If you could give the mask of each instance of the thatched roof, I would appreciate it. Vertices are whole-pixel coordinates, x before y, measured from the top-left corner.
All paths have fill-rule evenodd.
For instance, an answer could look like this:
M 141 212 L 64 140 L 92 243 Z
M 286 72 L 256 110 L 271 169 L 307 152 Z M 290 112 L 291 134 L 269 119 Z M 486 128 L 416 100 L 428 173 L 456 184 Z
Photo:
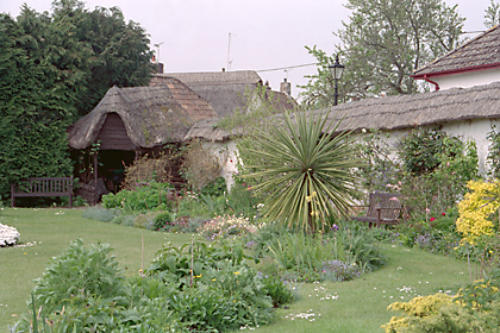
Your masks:
M 332 108 L 308 111 L 312 114 L 323 114 L 329 112 L 329 120 L 332 125 L 341 121 L 338 131 L 359 131 L 363 129 L 384 130 L 393 130 L 410 128 L 421 126 L 436 125 L 468 120 L 483 119 L 500 119 L 500 81 L 492 84 L 463 89 L 458 88 L 412 95 L 389 96 L 382 98 L 372 98 L 339 105 Z M 199 138 L 212 141 L 225 141 L 242 132 L 237 129 L 230 133 L 216 126 L 217 120 L 198 121 L 189 131 L 185 139 Z
M 391 96 L 380 98 L 373 98 L 339 105 L 331 108 L 329 119 L 334 123 L 342 119 L 338 131 L 355 131 L 365 129 L 394 130 L 429 125 L 434 125 L 467 120 L 482 119 L 500 119 L 500 81 L 491 84 L 464 89 L 458 88 L 412 95 Z M 326 113 L 329 109 L 311 111 L 317 113 Z
M 205 72 L 191 72 L 169 73 L 163 75 L 177 78 L 191 87 L 193 85 L 221 84 L 225 85 L 230 84 L 253 84 L 255 85 L 262 80 L 256 71 L 248 70 L 240 70 L 236 71 Z
M 236 136 L 240 136 L 242 132 L 240 128 L 233 129 L 231 132 L 219 126 L 220 118 L 214 118 L 216 119 L 203 120 L 196 123 L 192 126 L 184 138 L 185 141 L 189 141 L 195 139 L 199 139 L 212 142 L 223 142 L 231 139 Z
M 412 76 L 415 78 L 421 78 L 425 75 L 430 76 L 447 74 L 465 71 L 491 68 L 500 67 L 500 27 L 498 25 L 483 33 L 447 54 L 416 70 Z
M 186 135 L 184 140 L 188 141 L 194 139 L 200 139 L 214 142 L 219 141 L 225 141 L 231 139 L 232 137 L 241 135 L 244 131 L 240 128 L 235 128 L 230 131 L 225 130 L 218 125 L 224 117 L 217 117 L 219 118 L 204 120 L 200 121 L 193 125 Z M 289 96 L 283 93 L 266 89 L 264 94 L 260 95 L 264 103 L 268 103 L 274 110 L 274 112 L 281 112 L 290 111 L 294 109 L 298 106 L 297 102 Z
M 224 117 L 232 114 L 237 111 L 243 112 L 247 106 L 249 98 L 258 85 L 262 80 L 255 71 L 241 70 L 243 71 L 217 72 L 170 73 L 157 75 L 153 77 L 152 82 L 159 79 L 161 76 L 174 77 L 180 80 L 196 93 L 203 98 L 212 106 L 219 117 Z
M 204 100 L 190 90 L 185 84 L 174 78 L 167 78 L 162 85 L 155 87 L 111 88 L 95 108 L 88 114 L 76 122 L 69 130 L 69 145 L 75 149 L 84 149 L 95 141 L 108 115 L 114 113 L 118 115 L 123 122 L 127 135 L 136 147 L 149 148 L 169 142 L 181 142 L 191 126 L 198 121 L 215 117 L 216 115 L 212 107 Z

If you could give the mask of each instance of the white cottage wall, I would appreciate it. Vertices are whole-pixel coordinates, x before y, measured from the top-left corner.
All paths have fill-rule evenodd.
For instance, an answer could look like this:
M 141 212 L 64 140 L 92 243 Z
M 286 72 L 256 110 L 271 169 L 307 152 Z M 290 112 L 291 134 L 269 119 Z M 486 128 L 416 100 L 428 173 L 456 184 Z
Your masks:
M 474 120 L 450 123 L 443 126 L 443 131 L 450 135 L 459 136 L 465 139 L 474 141 L 476 144 L 479 162 L 479 171 L 481 175 L 485 176 L 489 168 L 487 164 L 487 158 L 489 150 L 489 141 L 486 137 L 491 130 L 492 125 L 499 126 L 500 124 L 500 120 L 494 120 L 482 119 L 480 120 Z
M 236 142 L 232 141 L 222 143 L 220 142 L 203 142 L 202 147 L 218 159 L 221 170 L 219 175 L 224 178 L 226 182 L 227 189 L 229 192 L 234 183 L 233 175 L 238 173 L 238 164 L 239 156 L 236 144 Z
M 492 119 L 481 119 L 477 120 L 473 120 L 447 123 L 448 124 L 443 124 L 441 129 L 449 135 L 459 137 L 464 141 L 472 140 L 476 143 L 478 158 L 478 165 L 479 171 L 482 176 L 486 176 L 487 172 L 490 167 L 487 163 L 487 158 L 489 151 L 489 147 L 490 143 L 487 137 L 493 125 L 500 129 L 500 120 Z M 403 130 L 398 130 L 390 131 L 388 137 L 384 140 L 391 150 L 391 154 L 390 157 L 395 160 L 398 158 L 396 153 L 400 140 L 409 133 L 411 129 L 407 129 Z M 437 125 L 433 125 L 428 128 L 433 128 Z
M 453 88 L 467 88 L 479 85 L 483 85 L 491 83 L 500 81 L 500 68 L 495 68 L 491 69 L 487 69 L 476 71 L 472 71 L 454 74 L 438 76 L 433 76 L 429 78 L 436 82 L 442 90 Z

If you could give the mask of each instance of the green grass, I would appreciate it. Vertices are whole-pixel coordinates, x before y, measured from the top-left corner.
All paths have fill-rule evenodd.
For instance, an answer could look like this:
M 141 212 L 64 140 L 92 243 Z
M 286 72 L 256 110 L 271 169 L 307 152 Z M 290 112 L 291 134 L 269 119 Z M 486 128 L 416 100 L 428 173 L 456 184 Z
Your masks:
M 30 247 L 0 248 L 0 332 L 7 332 L 8 325 L 13 325 L 17 317 L 26 310 L 25 303 L 33 286 L 33 280 L 42 274 L 50 258 L 57 256 L 66 248 L 72 240 L 79 238 L 83 239 L 85 243 L 98 242 L 109 243 L 114 250 L 113 252 L 127 275 L 137 274 L 141 264 L 141 234 L 144 238 L 144 266 L 148 267 L 155 253 L 163 243 L 170 241 L 175 245 L 179 245 L 191 240 L 191 235 L 185 234 L 172 234 L 156 232 L 86 219 L 81 217 L 83 210 L 79 209 L 6 209 L 0 213 L 0 223 L 16 227 L 21 235 L 21 243 L 34 242 L 40 243 Z
M 279 309 L 274 324 L 255 330 L 259 332 L 382 332 L 380 325 L 388 321 L 391 315 L 386 309 L 387 305 L 398 300 L 408 300 L 417 295 L 426 295 L 442 290 L 450 290 L 454 291 L 469 280 L 466 263 L 442 256 L 438 256 L 416 249 L 409 249 L 399 246 L 383 245 L 383 252 L 388 258 L 388 263 L 381 269 L 353 281 L 333 283 L 327 282 L 319 284 L 297 284 L 298 300 L 286 309 Z M 25 303 L 33 286 L 32 280 L 41 275 L 51 257 L 59 255 L 73 239 L 82 238 L 86 243 L 99 241 L 110 243 L 114 249 L 114 253 L 127 275 L 137 274 L 141 264 L 141 233 L 144 237 L 144 266 L 148 266 L 155 253 L 164 242 L 171 241 L 175 246 L 190 241 L 192 235 L 161 233 L 89 220 L 81 218 L 82 210 L 74 209 L 7 209 L 0 213 L 0 223 L 14 226 L 20 231 L 22 243 L 36 241 L 41 243 L 31 247 L 19 248 L 0 248 L 0 332 L 6 332 L 8 325 L 13 325 L 18 315 L 26 310 Z M 301 319 L 292 320 L 284 316 L 309 312 L 322 315 L 313 321 Z M 338 295 L 336 300 L 320 300 L 321 296 Z M 410 293 L 397 290 L 403 287 L 412 287 Z
M 261 328 L 257 332 L 384 332 L 379 326 L 389 321 L 392 314 L 386 311 L 387 306 L 394 301 L 406 301 L 418 295 L 426 295 L 435 293 L 440 290 L 456 292 L 459 287 L 468 282 L 467 264 L 442 256 L 438 256 L 416 249 L 410 249 L 399 246 L 383 245 L 383 253 L 389 258 L 389 262 L 382 268 L 352 281 L 342 282 L 326 282 L 318 284 L 302 284 L 297 286 L 299 293 L 298 301 L 290 305 L 289 309 L 278 309 L 277 321 L 271 325 Z M 309 312 L 322 315 L 314 321 L 299 319 L 294 320 L 283 318 L 288 315 Z M 338 299 L 321 301 L 320 298 L 330 295 L 338 295 Z M 398 291 L 404 287 L 412 287 L 410 292 Z

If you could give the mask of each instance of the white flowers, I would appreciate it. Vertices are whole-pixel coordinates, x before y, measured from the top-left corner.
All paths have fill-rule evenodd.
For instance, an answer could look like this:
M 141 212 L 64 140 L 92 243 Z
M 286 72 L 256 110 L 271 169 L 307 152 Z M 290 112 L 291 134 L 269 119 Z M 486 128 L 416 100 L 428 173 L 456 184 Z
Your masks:
M 310 322 L 312 322 L 314 321 L 322 315 L 319 312 L 318 314 L 314 313 L 312 309 L 309 309 L 308 311 L 304 313 L 290 314 L 285 316 L 284 319 L 289 319 L 293 321 L 293 320 L 298 319 L 304 319 Z
M 413 291 L 411 287 L 404 286 L 400 288 L 397 288 L 398 291 L 401 292 L 409 293 Z
M 16 228 L 1 224 L 0 225 L 0 246 L 8 246 L 15 245 L 18 241 L 20 237 L 20 233 L 18 232 Z

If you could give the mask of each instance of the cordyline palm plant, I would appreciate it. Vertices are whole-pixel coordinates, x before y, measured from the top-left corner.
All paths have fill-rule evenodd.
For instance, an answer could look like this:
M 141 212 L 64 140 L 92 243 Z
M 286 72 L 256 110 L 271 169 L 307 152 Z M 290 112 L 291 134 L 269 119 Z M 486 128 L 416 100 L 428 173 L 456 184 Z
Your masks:
M 327 121 L 328 113 L 316 117 L 299 111 L 293 115 L 285 114 L 284 120 L 279 126 L 258 130 L 252 136 L 250 144 L 241 146 L 243 160 L 247 174 L 243 176 L 255 180 L 257 184 L 253 189 L 264 196 L 264 215 L 271 220 L 285 224 L 290 229 L 301 230 L 308 233 L 323 231 L 329 216 L 347 216 L 352 197 L 356 195 L 355 179 L 351 171 L 354 167 L 359 166 L 359 161 L 355 159 L 355 153 L 349 133 L 335 133 L 339 124 L 332 125 Z

